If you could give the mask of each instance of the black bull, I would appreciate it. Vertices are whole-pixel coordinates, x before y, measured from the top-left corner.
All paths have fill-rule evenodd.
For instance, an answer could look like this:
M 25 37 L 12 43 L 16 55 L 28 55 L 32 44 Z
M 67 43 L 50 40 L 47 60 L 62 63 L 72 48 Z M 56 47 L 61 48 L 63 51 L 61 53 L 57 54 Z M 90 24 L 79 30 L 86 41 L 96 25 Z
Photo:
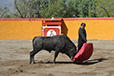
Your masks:
M 73 58 L 77 51 L 76 48 L 75 44 L 66 36 L 64 35 L 55 35 L 57 36 L 47 37 L 42 37 L 40 36 L 34 37 L 33 42 L 33 50 L 34 51 L 30 52 L 30 65 L 32 61 L 34 63 L 35 63 L 34 59 L 34 55 L 40 51 L 41 50 L 46 50 L 50 52 L 53 50 L 55 51 L 55 54 L 53 62 L 54 64 L 57 56 L 58 56 L 59 52 L 64 53 L 72 59 L 73 59 Z

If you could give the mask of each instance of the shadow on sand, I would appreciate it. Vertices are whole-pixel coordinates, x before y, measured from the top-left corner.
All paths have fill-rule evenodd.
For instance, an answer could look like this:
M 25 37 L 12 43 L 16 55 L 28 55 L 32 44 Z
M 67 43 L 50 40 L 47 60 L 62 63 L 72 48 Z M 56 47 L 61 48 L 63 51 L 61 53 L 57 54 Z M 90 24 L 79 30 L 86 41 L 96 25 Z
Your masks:
M 88 60 L 82 63 L 75 62 L 75 64 L 82 65 L 90 65 L 95 64 L 101 62 L 105 61 L 103 60 L 109 60 L 105 58 L 97 58 L 99 59 Z
M 59 61 L 54 64 L 71 64 L 84 65 L 92 65 L 97 63 L 102 62 L 105 60 L 109 60 L 108 59 L 102 58 L 97 58 L 99 59 L 88 60 L 82 63 L 76 62 L 77 61 L 73 62 L 66 62 L 62 61 L 64 62 L 60 61 L 59 63 Z M 49 61 L 47 62 L 40 61 L 40 62 L 37 63 L 49 64 L 53 64 L 54 63 Z

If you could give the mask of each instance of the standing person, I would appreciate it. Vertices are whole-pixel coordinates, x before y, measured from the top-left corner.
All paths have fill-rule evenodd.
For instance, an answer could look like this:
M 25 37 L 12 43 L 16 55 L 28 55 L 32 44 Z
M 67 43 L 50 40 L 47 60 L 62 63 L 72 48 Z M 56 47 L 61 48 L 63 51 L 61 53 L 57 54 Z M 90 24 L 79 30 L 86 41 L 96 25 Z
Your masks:
M 87 42 L 86 35 L 86 29 L 85 31 L 86 24 L 84 23 L 82 23 L 80 28 L 79 29 L 78 34 L 79 32 L 78 45 L 78 52 L 80 50 L 83 44 Z

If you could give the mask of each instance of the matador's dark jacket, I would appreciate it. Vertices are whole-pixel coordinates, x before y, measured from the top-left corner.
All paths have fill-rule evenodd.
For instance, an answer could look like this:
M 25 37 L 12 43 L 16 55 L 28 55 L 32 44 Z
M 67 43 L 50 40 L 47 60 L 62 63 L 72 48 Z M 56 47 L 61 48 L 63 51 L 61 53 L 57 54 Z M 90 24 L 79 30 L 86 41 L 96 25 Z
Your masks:
M 80 26 L 78 33 L 79 33 L 78 44 L 78 52 L 80 50 L 84 42 L 85 44 L 87 42 L 86 35 L 86 30 L 85 29 L 81 29 L 81 28 Z

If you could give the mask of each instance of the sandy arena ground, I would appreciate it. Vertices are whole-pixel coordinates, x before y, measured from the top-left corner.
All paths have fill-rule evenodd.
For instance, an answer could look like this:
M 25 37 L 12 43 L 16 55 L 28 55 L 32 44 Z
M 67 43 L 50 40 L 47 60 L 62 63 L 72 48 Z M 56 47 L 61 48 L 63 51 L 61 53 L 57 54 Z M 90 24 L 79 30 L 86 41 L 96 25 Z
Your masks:
M 87 63 L 79 64 L 73 64 L 71 60 L 64 54 L 59 54 L 56 61 L 58 62 L 56 64 L 52 64 L 52 63 L 54 56 L 54 52 L 48 53 L 47 51 L 43 50 L 37 54 L 36 54 L 35 58 L 36 64 L 29 64 L 29 54 L 32 50 L 32 40 L 17 40 L 7 41 L 1 40 L 0 43 L 0 76 L 114 76 L 114 41 L 89 41 L 87 42 L 93 43 L 94 47 L 94 51 L 92 56 L 88 61 Z M 74 42 L 77 46 L 77 41 L 73 41 Z

